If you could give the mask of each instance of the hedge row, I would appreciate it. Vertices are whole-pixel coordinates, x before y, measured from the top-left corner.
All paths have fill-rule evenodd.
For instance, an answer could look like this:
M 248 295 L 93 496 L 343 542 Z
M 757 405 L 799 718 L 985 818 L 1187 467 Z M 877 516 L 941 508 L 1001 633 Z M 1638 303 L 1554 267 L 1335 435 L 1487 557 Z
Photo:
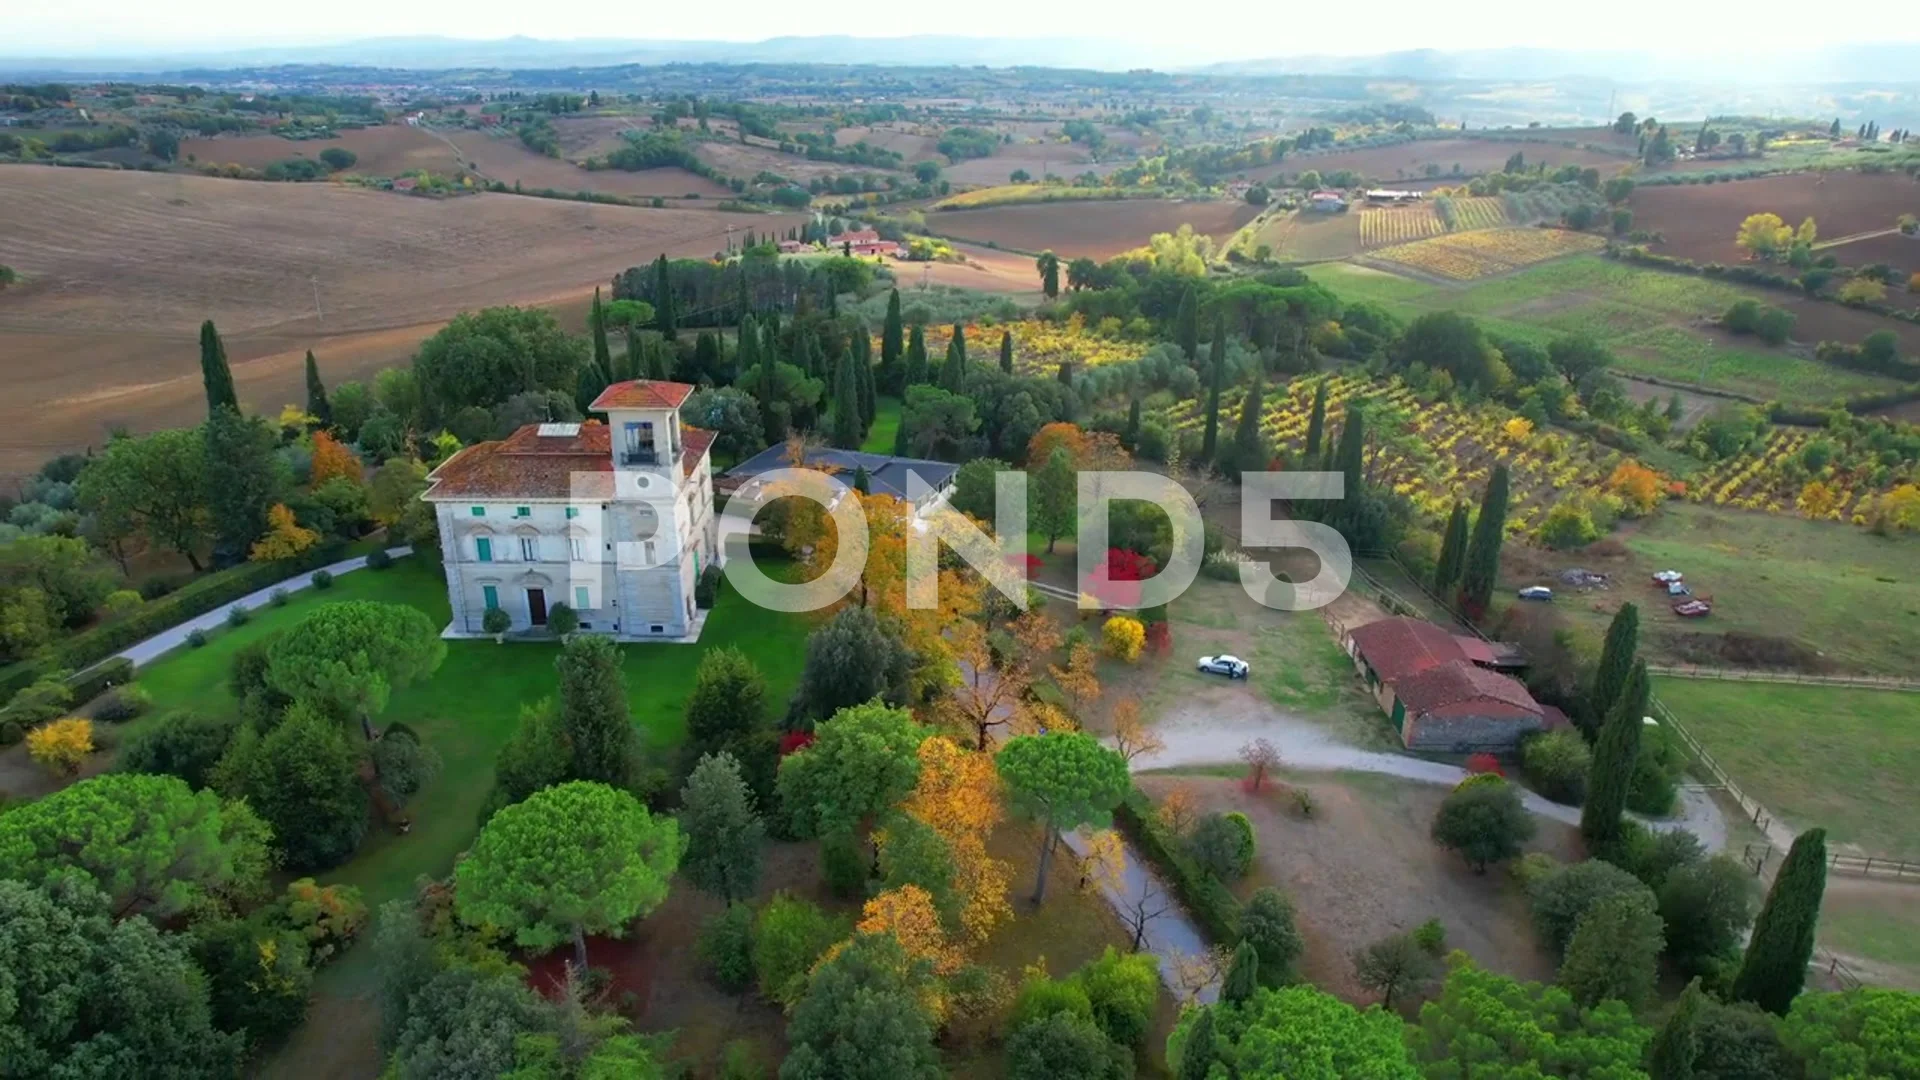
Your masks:
M 1700 263 L 1688 259 L 1654 253 L 1636 245 L 1609 244 L 1604 252 L 1606 256 L 1645 266 L 1713 278 L 1720 278 L 1757 286 L 1791 292 L 1817 300 L 1840 303 L 1837 297 L 1818 290 L 1808 291 L 1801 279 L 1752 266 Z M 1884 317 L 1912 323 L 1920 323 L 1920 309 L 1905 309 L 1878 302 L 1846 305 Z M 1829 271 L 1835 277 L 1845 277 L 1844 273 Z
M 1179 841 L 1160 824 L 1150 799 L 1135 787 L 1114 813 L 1115 826 L 1132 841 L 1141 854 L 1171 887 L 1200 929 L 1213 944 L 1230 947 L 1240 941 L 1239 926 L 1240 904 L 1223 883 L 1200 867 L 1185 853 Z
M 0 668 L 0 705 L 50 670 L 81 670 L 136 643 L 186 621 L 229 604 L 249 594 L 341 559 L 343 544 L 333 543 L 318 546 L 299 558 L 269 563 L 249 563 L 202 577 L 175 592 L 149 602 L 127 617 L 74 635 L 46 655 Z

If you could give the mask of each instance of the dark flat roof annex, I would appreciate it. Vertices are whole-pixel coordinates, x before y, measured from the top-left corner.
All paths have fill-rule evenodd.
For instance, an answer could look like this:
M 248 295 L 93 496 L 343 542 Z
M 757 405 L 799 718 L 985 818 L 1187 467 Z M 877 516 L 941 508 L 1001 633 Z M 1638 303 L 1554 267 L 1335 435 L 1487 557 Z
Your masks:
M 930 488 L 937 490 L 950 483 L 959 466 L 950 463 L 822 447 L 808 450 L 804 463 L 809 467 L 834 469 L 838 478 L 850 485 L 857 470 L 863 466 L 869 474 L 872 492 L 907 499 L 907 478 L 909 473 L 917 474 Z M 790 461 L 786 444 L 776 444 L 727 470 L 723 476 L 737 480 L 746 480 L 775 469 L 789 467 Z

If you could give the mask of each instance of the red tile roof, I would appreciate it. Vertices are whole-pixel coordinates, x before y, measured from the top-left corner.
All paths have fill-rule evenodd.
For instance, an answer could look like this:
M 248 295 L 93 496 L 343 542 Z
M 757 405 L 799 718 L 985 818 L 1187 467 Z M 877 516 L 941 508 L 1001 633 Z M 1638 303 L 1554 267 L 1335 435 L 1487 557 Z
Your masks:
M 652 380 L 630 380 L 611 384 L 596 397 L 589 407 L 591 412 L 604 412 L 610 409 L 677 409 L 697 388 L 689 384 Z
M 1383 619 L 1357 627 L 1349 634 L 1361 655 L 1382 681 L 1390 683 L 1444 664 L 1469 659 L 1454 635 L 1442 628 L 1421 620 L 1402 616 Z
M 613 495 L 611 433 L 604 424 L 588 421 L 567 435 L 541 435 L 539 425 L 524 425 L 505 440 L 479 443 L 461 450 L 430 472 L 427 500 L 448 501 L 465 498 L 606 499 Z M 683 426 L 682 476 L 692 477 L 715 437 L 713 432 Z
M 1395 697 L 1404 702 L 1410 714 L 1441 717 L 1454 716 L 1475 716 L 1542 717 L 1542 708 L 1521 683 L 1507 676 L 1478 667 L 1463 659 L 1431 668 L 1395 681 L 1392 686 Z

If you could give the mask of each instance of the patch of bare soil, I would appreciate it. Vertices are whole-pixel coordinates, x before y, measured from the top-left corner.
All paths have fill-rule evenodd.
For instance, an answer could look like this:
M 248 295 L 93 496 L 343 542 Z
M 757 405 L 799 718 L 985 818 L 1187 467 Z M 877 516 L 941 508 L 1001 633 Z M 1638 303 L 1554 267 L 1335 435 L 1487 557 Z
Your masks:
M 1306 946 L 1300 973 L 1314 984 L 1353 1002 L 1374 999 L 1353 980 L 1352 951 L 1388 934 L 1409 931 L 1436 916 L 1446 927 L 1448 949 L 1461 948 L 1486 968 L 1524 979 L 1547 980 L 1554 976 L 1553 958 L 1536 944 L 1524 895 L 1516 882 L 1498 868 L 1479 875 L 1429 838 L 1430 822 L 1446 793 L 1445 788 L 1362 774 L 1295 775 L 1254 795 L 1236 779 L 1208 776 L 1141 776 L 1137 782 L 1157 800 L 1179 784 L 1191 788 L 1202 811 L 1240 811 L 1252 821 L 1259 839 L 1255 871 L 1237 890 L 1244 896 L 1260 886 L 1275 885 L 1291 897 Z M 1558 823 L 1540 820 L 1540 831 L 1529 847 L 1564 859 L 1578 857 L 1575 829 Z M 1309 791 L 1314 804 L 1313 817 L 1303 819 L 1295 805 L 1294 790 Z

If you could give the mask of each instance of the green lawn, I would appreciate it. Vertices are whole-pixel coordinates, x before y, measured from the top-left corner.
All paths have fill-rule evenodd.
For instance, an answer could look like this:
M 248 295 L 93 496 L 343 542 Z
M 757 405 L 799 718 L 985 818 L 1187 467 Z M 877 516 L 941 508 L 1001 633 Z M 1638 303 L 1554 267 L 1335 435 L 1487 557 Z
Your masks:
M 1858 845 L 1873 854 L 1920 859 L 1920 826 L 1912 816 L 1920 801 L 1920 694 L 1798 685 L 1659 678 L 1655 692 L 1742 788 L 1797 829 L 1815 826 L 1828 828 L 1833 843 Z
M 494 757 L 515 727 L 521 706 L 554 694 L 556 644 L 449 641 L 447 660 L 430 681 L 396 690 L 380 722 L 404 721 L 441 755 L 445 767 L 439 778 L 410 805 L 414 828 L 405 837 L 375 830 L 354 860 L 323 877 L 361 887 L 370 905 L 408 894 L 418 874 L 443 875 L 476 831 L 476 815 L 490 788 Z M 665 756 L 684 736 L 683 708 L 701 654 L 714 647 L 734 645 L 756 661 L 768 679 L 770 700 L 783 704 L 798 680 L 808 626 L 798 617 L 755 609 L 730 590 L 724 590 L 698 645 L 642 644 L 622 648 L 630 702 L 646 748 Z M 225 686 L 232 653 L 247 642 L 297 622 L 314 604 L 340 599 L 374 599 L 413 604 L 441 626 L 450 618 L 444 588 L 434 566 L 405 558 L 384 574 L 364 571 L 341 577 L 330 592 L 303 592 L 285 608 L 263 610 L 245 627 L 220 633 L 202 648 L 177 652 L 143 671 L 138 680 L 152 692 L 158 712 L 183 707 L 211 714 L 233 713 L 237 706 Z
M 1825 404 L 1838 397 L 1895 387 L 1893 380 L 1828 366 L 1783 349 L 1770 349 L 1756 342 L 1730 347 L 1694 323 L 1720 314 L 1739 299 L 1768 300 L 1764 293 L 1720 281 L 1638 267 L 1592 255 L 1553 261 L 1484 282 L 1445 287 L 1344 263 L 1307 267 L 1309 275 L 1346 299 L 1374 301 L 1404 319 L 1445 308 L 1471 314 L 1493 334 L 1542 345 L 1562 335 L 1589 335 L 1616 353 L 1619 372 L 1694 383 L 1762 399 Z
M 897 398 L 881 396 L 876 399 L 876 416 L 872 427 L 860 448 L 862 451 L 881 454 L 892 454 L 901 418 L 902 402 Z

